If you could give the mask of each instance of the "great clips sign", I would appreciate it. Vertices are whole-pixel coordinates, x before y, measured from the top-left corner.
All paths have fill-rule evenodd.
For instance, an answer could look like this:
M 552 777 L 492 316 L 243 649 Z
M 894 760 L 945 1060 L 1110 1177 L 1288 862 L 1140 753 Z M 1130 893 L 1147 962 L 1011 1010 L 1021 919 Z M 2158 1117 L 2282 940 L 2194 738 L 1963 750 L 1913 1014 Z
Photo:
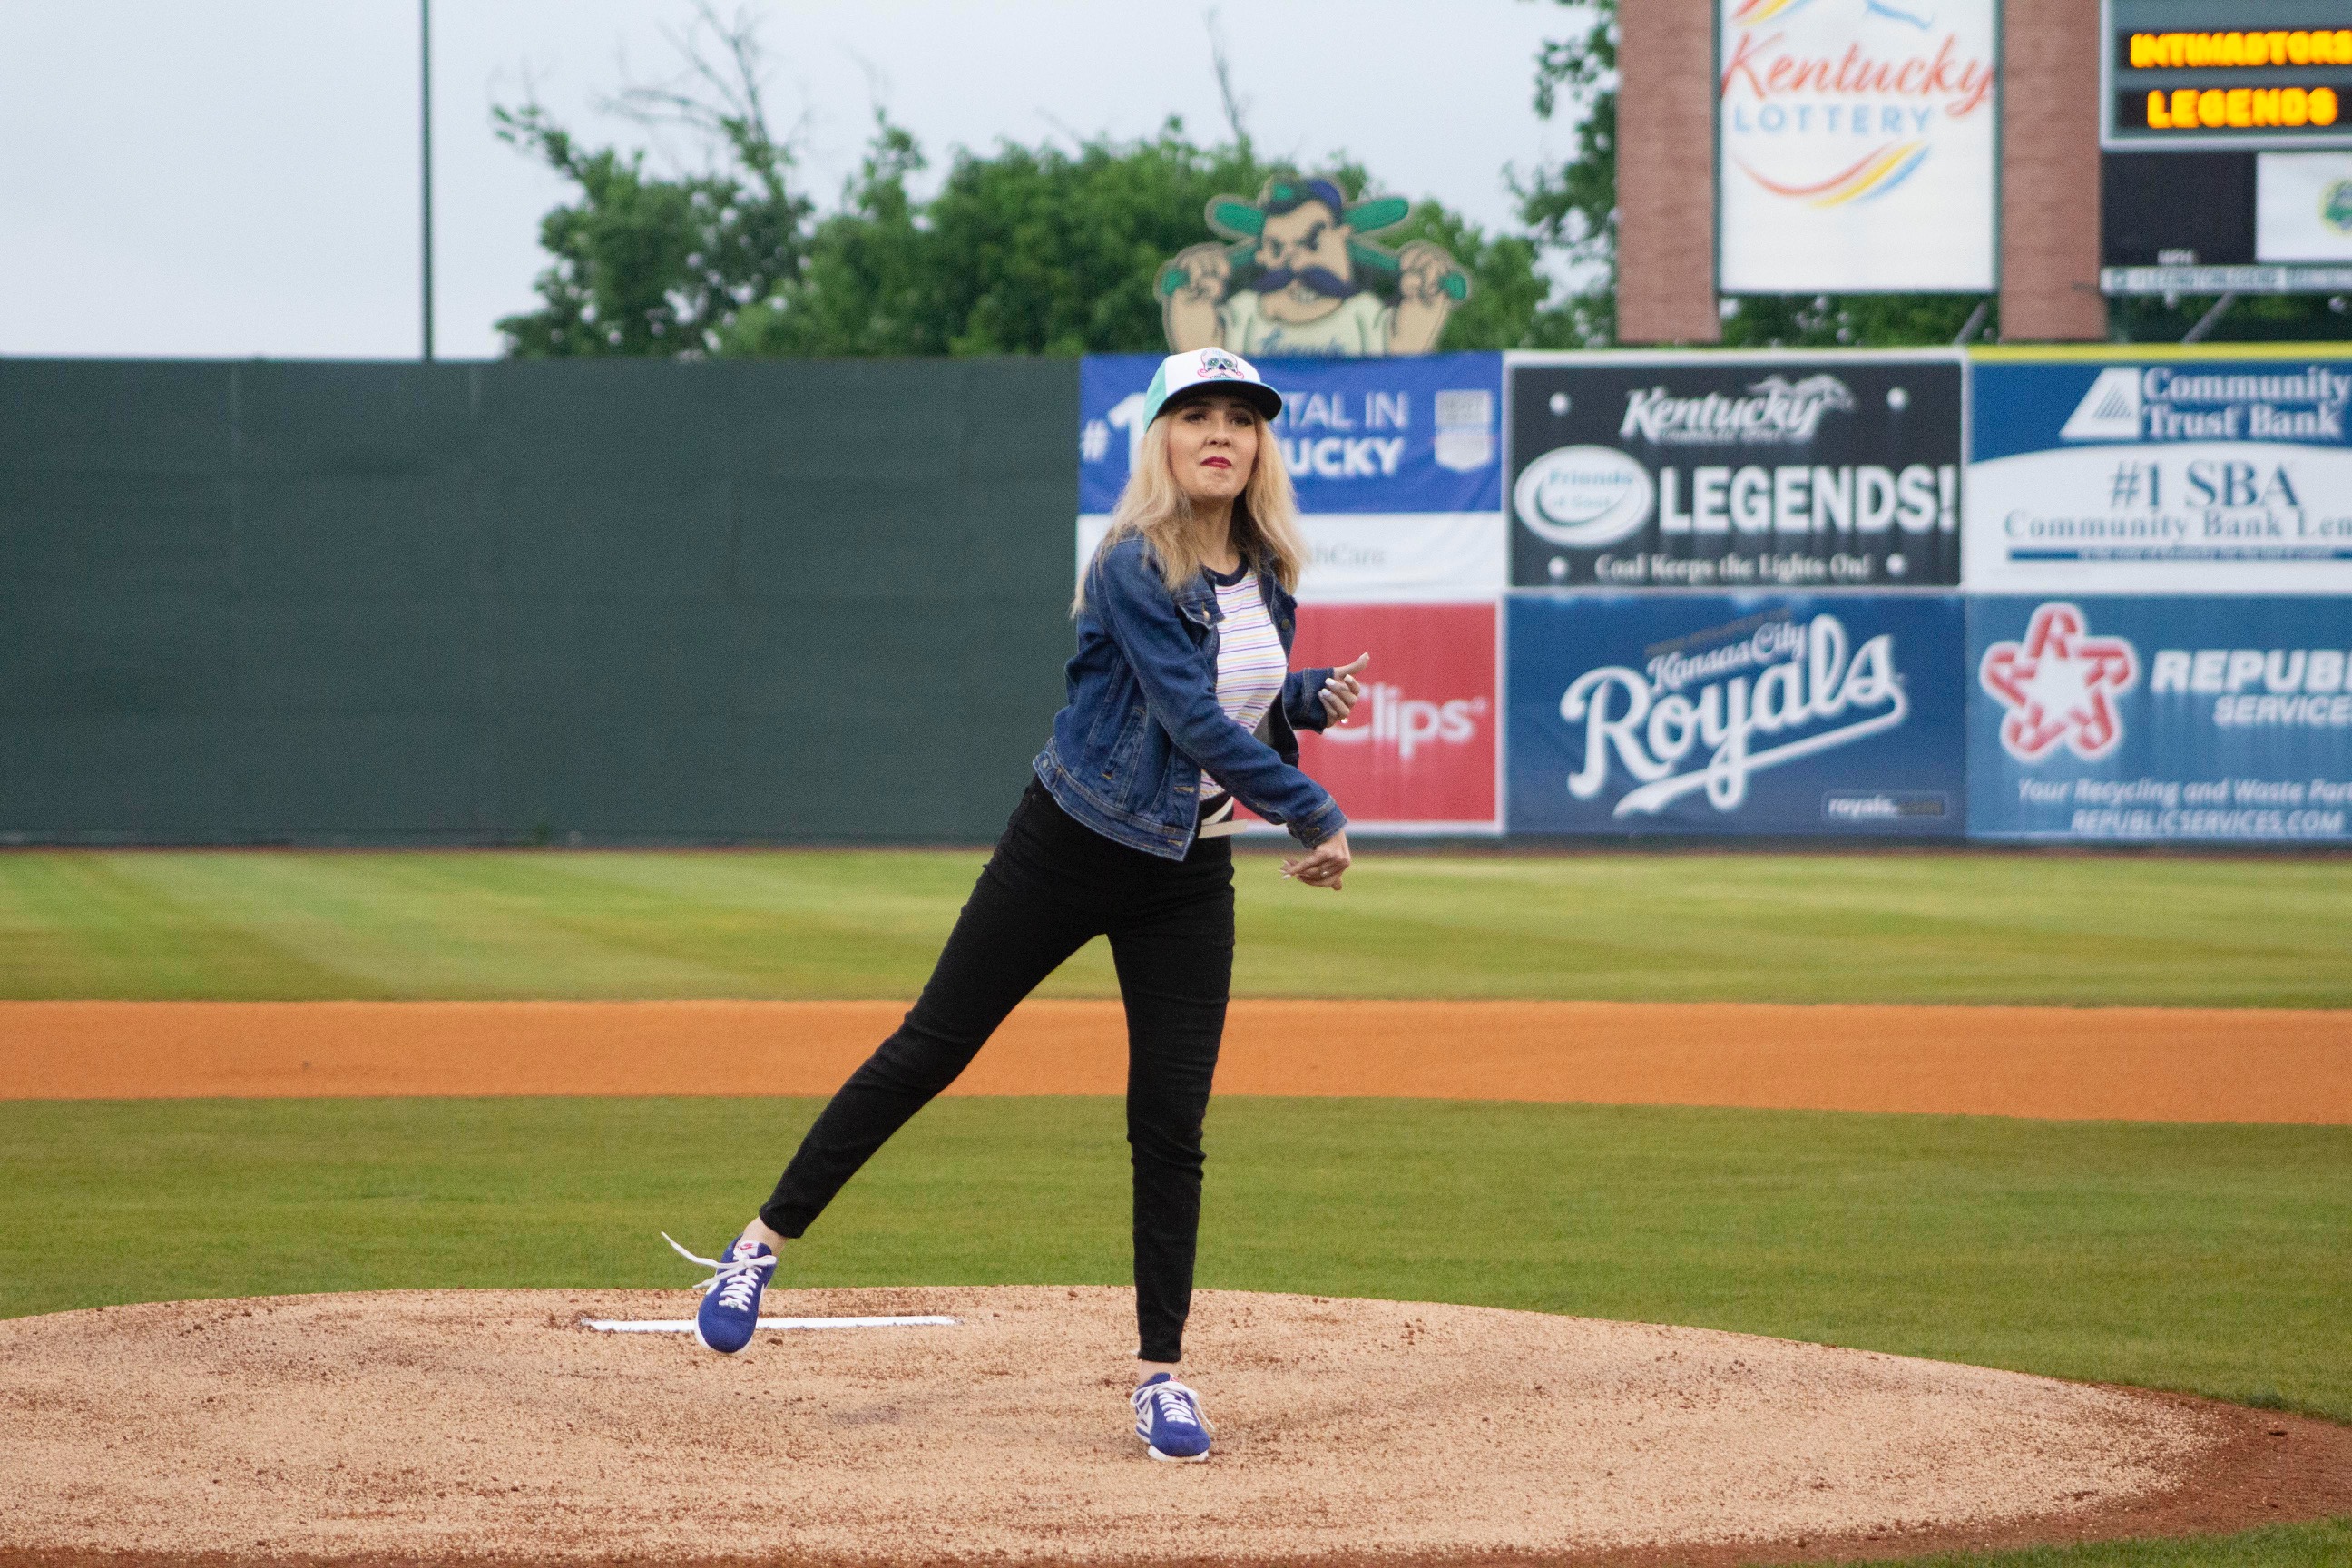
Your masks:
M 1302 605 L 1292 668 L 1342 665 L 1369 650 L 1374 657 L 1362 676 L 1365 696 L 1345 726 L 1299 733 L 1302 768 L 1330 789 L 1357 831 L 1490 833 L 1500 830 L 1498 787 L 1497 610 L 1493 602 L 1479 604 L 1395 605 Z
M 1903 290 L 1982 291 L 1995 287 L 1998 58 L 1996 0 L 1718 0 L 1719 286 L 1725 293 Z
M 1512 582 L 1516 586 L 1685 588 L 1944 586 L 1959 582 L 1963 368 L 1957 355 L 1525 355 L 1511 356 L 1507 375 Z

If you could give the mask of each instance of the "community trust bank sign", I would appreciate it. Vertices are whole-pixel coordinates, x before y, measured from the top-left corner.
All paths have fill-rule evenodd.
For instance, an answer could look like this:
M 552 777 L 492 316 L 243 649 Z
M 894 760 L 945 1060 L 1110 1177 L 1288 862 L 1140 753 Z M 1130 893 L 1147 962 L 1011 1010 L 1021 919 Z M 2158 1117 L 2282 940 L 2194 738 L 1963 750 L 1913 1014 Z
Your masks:
M 1998 48 L 1996 0 L 1718 0 L 1719 289 L 1726 293 L 1867 291 L 1989 291 L 1995 287 Z

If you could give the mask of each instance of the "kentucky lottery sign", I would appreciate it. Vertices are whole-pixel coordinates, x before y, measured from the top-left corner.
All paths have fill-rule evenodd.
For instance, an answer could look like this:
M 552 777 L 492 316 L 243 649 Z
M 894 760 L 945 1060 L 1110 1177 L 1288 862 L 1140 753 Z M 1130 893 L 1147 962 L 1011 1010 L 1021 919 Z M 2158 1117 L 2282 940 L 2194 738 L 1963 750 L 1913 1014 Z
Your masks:
M 1718 0 L 1719 289 L 1727 293 L 1990 289 L 1996 286 L 1996 187 L 1999 60 L 1996 0 Z
M 1507 827 L 1513 834 L 1667 833 L 1953 837 L 1964 830 L 1963 614 L 1958 598 L 1943 595 L 1513 595 L 1507 622 Z
M 1512 584 L 1517 586 L 1728 589 L 1948 586 L 1959 583 L 1964 364 L 1957 353 L 1873 354 L 1510 354 L 1507 363 Z

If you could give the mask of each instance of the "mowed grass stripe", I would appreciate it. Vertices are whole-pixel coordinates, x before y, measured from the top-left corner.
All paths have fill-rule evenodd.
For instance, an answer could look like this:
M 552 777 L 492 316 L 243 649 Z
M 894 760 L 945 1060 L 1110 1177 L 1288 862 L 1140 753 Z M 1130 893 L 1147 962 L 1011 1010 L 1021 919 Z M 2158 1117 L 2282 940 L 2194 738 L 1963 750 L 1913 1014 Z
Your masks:
M 1464 1302 L 1742 1331 L 2033 1372 L 2176 1389 L 2352 1418 L 2352 1128 L 2024 1122 L 1994 1119 L 1448 1102 L 1230 1100 L 1213 1105 L 1200 1280 L 1204 1286 Z M 818 1103 L 811 1099 L 8 1102 L 0 1120 L 0 1315 L 142 1300 L 412 1287 L 679 1286 L 692 1281 L 656 1233 L 716 1247 L 762 1196 Z M 1124 1283 L 1129 1275 L 1127 1157 L 1118 1100 L 1072 1099 L 942 1100 L 927 1109 L 860 1176 L 789 1261 L 789 1278 L 809 1284 Z
M 1272 852 L 1245 850 L 1239 869 L 1238 995 L 2352 1007 L 2352 859 L 2209 859 L 1989 855 L 1414 855 L 1386 852 L 1374 841 L 1338 897 L 1287 884 Z M 918 991 L 983 859 L 982 850 L 715 852 L 16 852 L 0 856 L 0 999 L 900 998 Z M 1046 983 L 1046 995 L 1115 995 L 1108 951 L 1097 942 Z
M 2352 1519 L 2338 1519 L 2319 1523 L 2254 1530 L 2228 1537 L 2134 1541 L 1997 1552 L 1960 1552 L 1904 1560 L 1882 1568 L 2342 1568 L 2352 1562 Z

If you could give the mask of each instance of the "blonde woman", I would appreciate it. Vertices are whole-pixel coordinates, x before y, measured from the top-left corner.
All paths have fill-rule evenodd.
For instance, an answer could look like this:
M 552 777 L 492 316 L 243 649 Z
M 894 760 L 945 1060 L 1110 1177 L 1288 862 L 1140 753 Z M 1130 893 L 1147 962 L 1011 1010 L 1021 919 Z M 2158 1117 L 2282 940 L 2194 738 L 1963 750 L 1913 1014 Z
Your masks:
M 1091 937 L 1108 934 L 1126 1006 L 1130 1056 L 1127 1119 L 1133 1170 L 1133 1247 L 1139 1339 L 1136 1430 L 1153 1459 L 1206 1460 L 1211 1435 L 1196 1393 L 1176 1378 L 1192 1290 L 1203 1161 L 1202 1132 L 1228 999 L 1234 934 L 1231 841 L 1234 801 L 1288 828 L 1305 848 L 1282 872 L 1309 886 L 1337 890 L 1350 862 L 1343 815 L 1326 791 L 1298 770 L 1294 727 L 1344 721 L 1360 695 L 1360 658 L 1343 669 L 1286 670 L 1303 552 L 1279 446 L 1267 426 L 1282 401 L 1240 357 L 1214 348 L 1169 356 L 1146 394 L 1147 426 L 1130 480 L 1074 605 L 1078 651 L 1066 666 L 1067 699 L 1029 784 L 913 1009 L 816 1119 L 770 1198 L 719 1261 L 698 1313 L 696 1336 L 707 1347 L 732 1354 L 751 1340 L 761 1292 L 787 1240 L 801 1236 L 844 1184 L 898 1129 L 958 1076 L 1015 1005 Z

